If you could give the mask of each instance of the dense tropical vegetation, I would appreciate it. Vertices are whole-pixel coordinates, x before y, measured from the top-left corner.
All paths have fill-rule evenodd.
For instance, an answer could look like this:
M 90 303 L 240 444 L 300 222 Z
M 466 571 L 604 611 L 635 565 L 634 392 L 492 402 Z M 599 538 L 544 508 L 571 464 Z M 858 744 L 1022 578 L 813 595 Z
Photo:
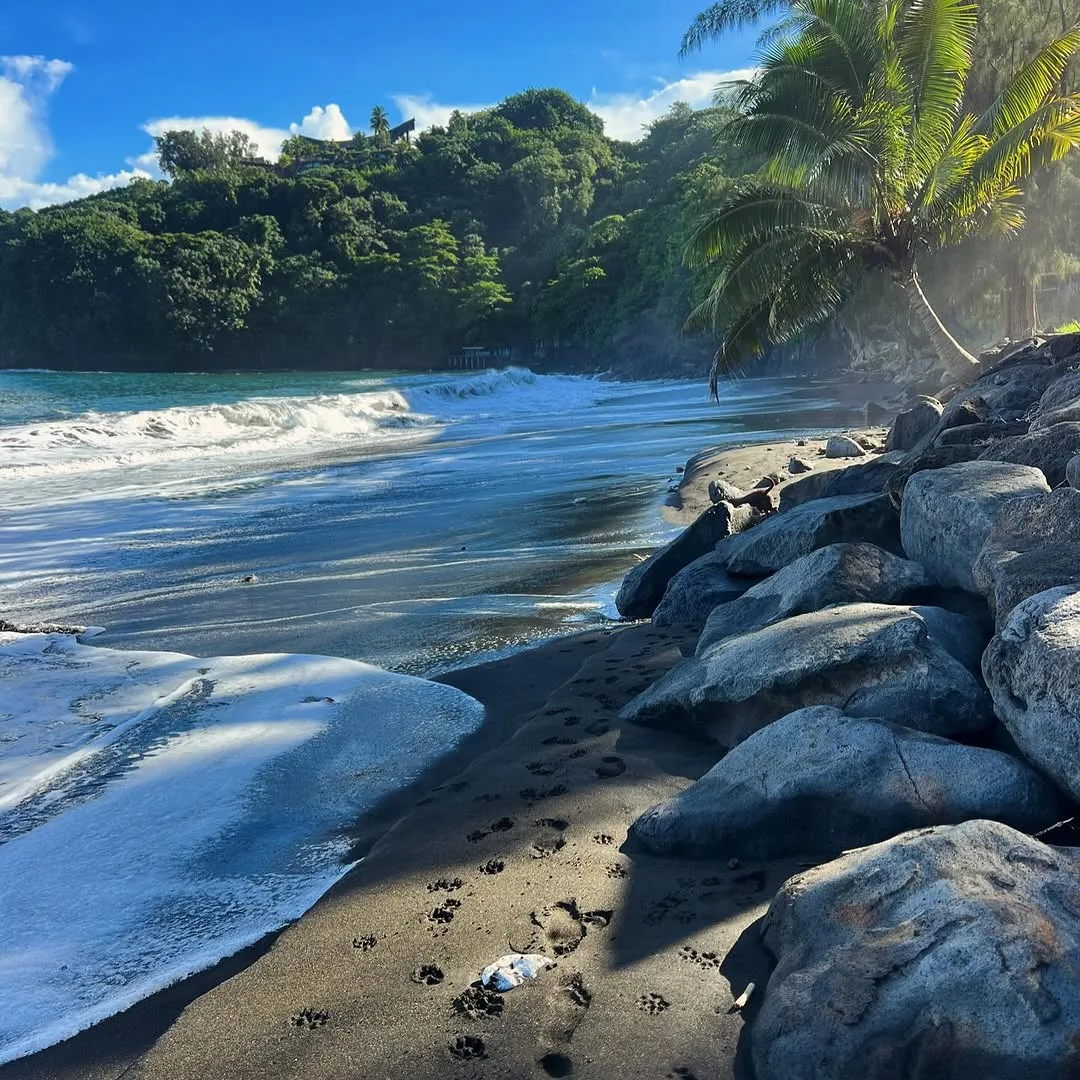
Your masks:
M 1069 64 L 1080 49 L 1080 29 L 1066 29 L 1011 76 L 980 115 L 962 109 L 976 38 L 977 8 L 963 0 L 790 0 L 781 23 L 764 38 L 759 74 L 736 95 L 737 116 L 724 130 L 724 138 L 750 156 L 759 155 L 763 166 L 713 203 L 695 231 L 690 250 L 696 263 L 716 265 L 716 276 L 707 298 L 694 313 L 714 330 L 720 342 L 714 373 L 798 337 L 831 317 L 859 291 L 868 272 L 882 270 L 903 292 L 949 374 L 962 375 L 976 361 L 948 331 L 923 292 L 919 266 L 925 254 L 983 237 L 1013 237 L 1024 225 L 1023 184 L 1037 169 L 1061 160 L 1080 144 L 1080 98 L 1062 90 Z M 721 0 L 697 19 L 687 36 L 685 48 L 747 21 L 753 5 L 744 0 Z M 760 10 L 782 7 L 773 0 L 761 0 Z
M 172 181 L 139 180 L 124 188 L 42 212 L 0 213 L 0 356 L 6 365 L 161 366 L 392 366 L 436 363 L 466 344 L 561 351 L 569 358 L 594 357 L 636 326 L 677 348 L 679 330 L 694 300 L 695 278 L 681 263 L 690 223 L 685 204 L 691 192 L 713 188 L 740 169 L 715 143 L 727 113 L 676 106 L 633 145 L 605 138 L 601 119 L 560 90 L 521 93 L 482 113 L 455 116 L 412 141 L 390 141 L 385 111 L 372 110 L 371 135 L 328 146 L 297 135 L 286 141 L 279 164 L 261 163 L 246 137 L 172 131 L 159 139 L 162 167 Z
M 752 119 L 736 119 L 731 104 L 695 111 L 677 104 L 632 144 L 607 138 L 600 118 L 559 90 L 531 90 L 407 140 L 393 135 L 384 108 L 372 109 L 366 134 L 332 145 L 293 135 L 271 164 L 242 133 L 169 132 L 157 141 L 164 181 L 145 181 L 60 207 L 0 213 L 0 365 L 61 367 L 404 366 L 436 364 L 465 345 L 512 346 L 523 363 L 633 366 L 635 372 L 702 372 L 716 348 L 711 334 L 686 337 L 682 331 L 693 310 L 718 311 L 715 264 L 705 257 L 688 267 L 683 259 L 704 205 L 715 207 L 763 182 L 760 170 L 774 149 Z M 944 324 L 969 347 L 1080 313 L 1080 180 L 1074 155 L 1032 177 L 1018 177 L 1029 222 L 1017 238 L 977 238 L 954 252 L 909 245 L 907 253 Z M 1068 52 L 1080 0 L 979 0 L 977 34 L 964 14 L 958 42 L 966 78 L 962 111 L 981 118 L 991 110 L 1010 79 L 1053 38 Z M 804 314 L 789 329 L 807 329 L 796 346 L 770 353 L 773 361 L 809 354 L 808 364 L 846 364 L 857 346 L 884 341 L 902 358 L 930 345 L 885 274 L 863 275 L 850 302 L 820 330 Z M 810 11 L 810 0 L 728 0 L 709 9 L 688 37 L 689 46 L 708 43 L 736 18 Z M 820 170 L 840 196 L 874 173 L 841 154 Z M 892 130 L 877 111 L 848 103 L 847 121 L 864 141 Z M 827 220 L 864 256 L 874 214 Z M 780 76 L 743 96 L 748 109 L 784 100 Z M 1055 52 L 1027 71 L 1062 72 L 1060 89 L 1073 92 L 1076 77 Z M 889 215 L 913 187 L 890 173 Z M 870 72 L 888 52 L 875 37 L 860 65 Z M 955 0 L 928 0 L 904 9 L 961 11 Z M 961 122 L 939 120 L 927 129 L 955 141 Z M 699 256 L 714 254 L 708 229 L 697 232 Z M 777 56 L 795 43 L 773 36 L 765 48 Z M 956 74 L 946 77 L 947 100 L 955 102 Z M 835 307 L 827 290 L 815 296 L 817 307 Z M 854 12 L 857 0 L 827 0 Z M 873 0 L 861 0 L 861 12 L 878 10 Z M 967 155 L 978 132 L 968 127 Z M 827 105 L 841 116 L 840 95 Z M 889 48 L 900 50 L 900 26 Z

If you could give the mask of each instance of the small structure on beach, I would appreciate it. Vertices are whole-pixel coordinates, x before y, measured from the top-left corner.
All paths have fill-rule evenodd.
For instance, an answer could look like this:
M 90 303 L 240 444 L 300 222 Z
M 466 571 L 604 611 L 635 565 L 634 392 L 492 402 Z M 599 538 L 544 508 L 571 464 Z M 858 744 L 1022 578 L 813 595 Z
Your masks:
M 494 366 L 512 363 L 512 349 L 508 347 L 469 346 L 461 348 L 460 352 L 449 357 L 447 363 L 447 367 L 452 370 L 475 370 L 488 368 Z

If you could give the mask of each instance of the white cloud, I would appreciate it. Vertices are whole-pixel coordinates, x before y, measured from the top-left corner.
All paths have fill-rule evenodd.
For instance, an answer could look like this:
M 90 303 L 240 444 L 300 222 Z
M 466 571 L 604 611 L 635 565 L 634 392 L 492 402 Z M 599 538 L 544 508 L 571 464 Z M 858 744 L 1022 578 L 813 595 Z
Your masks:
M 93 176 L 77 174 L 60 183 L 38 182 L 23 180 L 16 177 L 0 175 L 0 207 L 11 209 L 22 207 L 40 209 L 46 206 L 72 201 L 116 187 L 123 186 L 137 178 L 148 178 L 148 173 L 139 169 L 134 169 Z
M 292 134 L 300 134 L 323 140 L 346 141 L 352 137 L 353 131 L 338 105 L 331 103 L 324 107 L 316 106 L 305 116 L 300 124 L 291 123 L 289 129 Z
M 400 114 L 402 120 L 416 118 L 417 130 L 422 131 L 435 126 L 446 127 L 453 112 L 473 113 L 492 107 L 484 104 L 465 104 L 461 105 L 443 104 L 432 100 L 431 95 L 394 94 L 392 99 Z
M 137 170 L 94 176 L 79 174 L 61 183 L 42 183 L 37 179 L 53 154 L 53 147 L 46 121 L 47 101 L 72 70 L 72 65 L 64 61 L 36 56 L 0 56 L 0 207 L 11 208 L 29 206 L 36 209 L 54 203 L 68 201 L 124 184 L 137 176 L 146 174 Z
M 594 90 L 587 105 L 605 120 L 605 133 L 612 138 L 634 142 L 643 136 L 645 127 L 666 113 L 674 102 L 684 101 L 696 109 L 713 104 L 717 90 L 725 85 L 751 78 L 757 73 L 754 68 L 748 68 L 724 72 L 706 71 L 696 73 L 674 82 L 662 82 L 651 92 L 643 96 L 627 93 L 608 94 Z

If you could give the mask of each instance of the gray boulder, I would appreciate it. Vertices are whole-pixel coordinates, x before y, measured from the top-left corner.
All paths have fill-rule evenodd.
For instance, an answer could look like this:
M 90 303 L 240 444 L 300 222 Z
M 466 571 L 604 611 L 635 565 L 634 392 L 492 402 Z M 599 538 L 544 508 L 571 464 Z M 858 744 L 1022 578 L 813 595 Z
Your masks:
M 1077 899 L 1080 854 L 1053 848 L 997 822 L 972 821 L 910 832 L 796 876 L 783 885 L 763 921 L 763 943 L 777 960 L 750 1036 L 750 1053 L 757 1080 L 926 1080 L 1067 1078 L 1075 1074 L 1080 1012 L 1075 973 L 1080 967 L 1080 904 Z
M 1080 489 L 1080 453 L 1069 460 L 1066 465 L 1066 479 L 1070 486 L 1075 489 Z
M 792 456 L 787 465 L 787 470 L 790 475 L 797 475 L 807 473 L 813 471 L 813 465 L 801 458 Z
M 1080 577 L 1080 561 L 1077 557 L 1077 546 L 1080 542 L 1080 492 L 1070 488 L 1060 488 L 1044 495 L 1009 501 L 999 511 L 996 521 L 973 566 L 973 579 L 1000 621 L 1023 599 L 1057 585 L 1075 583 Z
M 832 544 L 798 559 L 772 576 L 754 585 L 739 597 L 714 608 L 705 625 L 697 650 L 699 655 L 722 639 L 755 630 L 789 617 L 844 603 L 869 602 L 890 604 L 913 598 L 913 594 L 932 585 L 932 580 L 920 565 L 900 558 L 869 543 Z
M 1080 542 L 1052 544 L 1022 552 L 1008 552 L 996 561 L 989 575 L 989 587 L 986 593 L 987 600 L 994 612 L 999 630 L 1016 606 L 1030 597 L 1056 587 L 1066 585 L 1080 585 Z
M 727 557 L 722 543 L 719 551 L 711 552 L 692 563 L 673 577 L 652 617 L 653 624 L 657 626 L 687 625 L 701 627 L 716 607 L 737 599 L 753 584 L 753 579 L 734 577 L 726 572 Z
M 1066 586 L 1042 592 L 1017 604 L 985 652 L 981 666 L 998 715 L 1024 756 L 1074 798 L 1080 800 L 1080 587 Z
M 1052 786 L 1026 764 L 999 751 L 969 747 L 876 719 L 849 717 L 834 707 L 816 706 L 792 713 L 750 736 L 686 791 L 647 810 L 634 824 L 632 833 L 656 854 L 682 853 L 715 858 L 769 859 L 813 852 L 833 852 L 875 843 L 913 828 L 990 818 L 1029 832 L 1044 829 L 1061 819 L 1061 801 Z
M 1005 439 L 1013 438 L 1027 434 L 1032 426 L 1026 421 L 1002 422 L 983 422 L 945 430 L 934 439 L 934 446 L 983 445 Z
M 983 447 L 964 444 L 933 446 L 921 451 L 912 452 L 896 469 L 886 482 L 885 491 L 896 508 L 900 507 L 908 479 L 920 472 L 941 469 L 968 461 L 976 460 L 982 452 Z
M 691 563 L 714 549 L 719 541 L 751 525 L 757 518 L 756 512 L 746 507 L 737 508 L 722 502 L 708 509 L 676 539 L 631 570 L 624 579 L 616 598 L 616 608 L 624 618 L 639 619 L 651 617 L 660 602 L 672 577 Z
M 1049 489 L 1041 471 L 1028 466 L 988 461 L 973 461 L 921 472 L 910 477 L 904 490 L 900 518 L 903 549 L 907 557 L 923 564 L 940 585 L 980 593 L 972 575 L 972 568 L 1004 504 L 1015 498 L 1046 493 Z
M 854 465 L 841 469 L 818 473 L 788 484 L 780 492 L 780 512 L 785 513 L 804 503 L 821 498 L 831 498 L 854 495 L 881 494 L 889 478 L 896 470 L 898 466 L 896 461 L 880 457 L 868 463 Z
M 1044 411 L 1040 410 L 1038 414 L 1032 422 L 1031 429 L 1036 430 L 1049 428 L 1059 423 L 1080 421 L 1080 398 L 1065 403 L 1053 409 Z
M 954 636 L 940 642 L 932 633 L 927 620 L 913 607 L 852 603 L 798 616 L 720 642 L 677 666 L 624 708 L 622 718 L 642 725 L 675 729 L 731 748 L 783 715 L 811 705 L 833 705 L 852 715 L 878 717 L 947 737 L 985 729 L 993 720 L 989 697 L 963 661 L 948 651 Z M 971 625 L 969 637 L 978 637 L 979 630 Z
M 771 516 L 751 531 L 737 537 L 726 547 L 731 552 L 728 562 L 728 572 L 749 576 L 763 576 L 776 571 L 814 550 L 834 543 L 867 542 L 894 552 L 900 551 L 898 517 L 887 496 L 870 494 L 837 497 L 811 501 L 785 513 Z
M 1080 370 L 1066 373 L 1054 380 L 1045 390 L 1041 396 L 1039 404 L 1039 415 L 1044 415 L 1080 399 Z
M 937 427 L 942 415 L 943 409 L 942 403 L 932 398 L 923 398 L 911 408 L 897 415 L 886 441 L 886 450 L 909 451 L 924 441 Z
M 855 439 L 845 435 L 838 435 L 830 436 L 826 445 L 826 457 L 831 459 L 864 457 L 867 451 L 862 444 Z
M 1028 435 L 997 443 L 986 449 L 981 456 L 983 460 L 993 460 L 1031 466 L 1040 469 L 1051 487 L 1055 487 L 1065 482 L 1067 462 L 1080 451 L 1080 422 L 1055 423 L 1052 427 L 1030 431 Z

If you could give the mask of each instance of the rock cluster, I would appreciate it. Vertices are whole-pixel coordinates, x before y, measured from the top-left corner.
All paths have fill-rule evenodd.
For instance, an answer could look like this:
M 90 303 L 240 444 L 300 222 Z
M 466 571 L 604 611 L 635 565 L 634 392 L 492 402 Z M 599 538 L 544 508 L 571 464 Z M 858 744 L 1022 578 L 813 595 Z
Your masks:
M 698 534 L 666 559 L 654 602 L 621 606 L 703 628 L 695 652 L 625 707 L 623 720 L 680 731 L 715 746 L 720 760 L 702 779 L 644 813 L 632 829 L 636 842 L 657 854 L 678 853 L 721 861 L 808 855 L 835 859 L 784 884 L 768 911 L 762 941 L 776 962 L 747 1039 L 758 1080 L 898 1080 L 910 1076 L 1072 1076 L 1080 1050 L 1080 852 L 1043 843 L 1078 812 L 1080 787 L 1080 335 L 1058 335 L 987 354 L 973 383 L 948 397 L 918 399 L 895 418 L 883 455 L 846 436 L 830 439 L 829 454 L 858 462 L 833 472 L 812 472 L 782 489 L 779 514 Z M 638 567 L 623 591 L 638 592 L 649 571 Z

